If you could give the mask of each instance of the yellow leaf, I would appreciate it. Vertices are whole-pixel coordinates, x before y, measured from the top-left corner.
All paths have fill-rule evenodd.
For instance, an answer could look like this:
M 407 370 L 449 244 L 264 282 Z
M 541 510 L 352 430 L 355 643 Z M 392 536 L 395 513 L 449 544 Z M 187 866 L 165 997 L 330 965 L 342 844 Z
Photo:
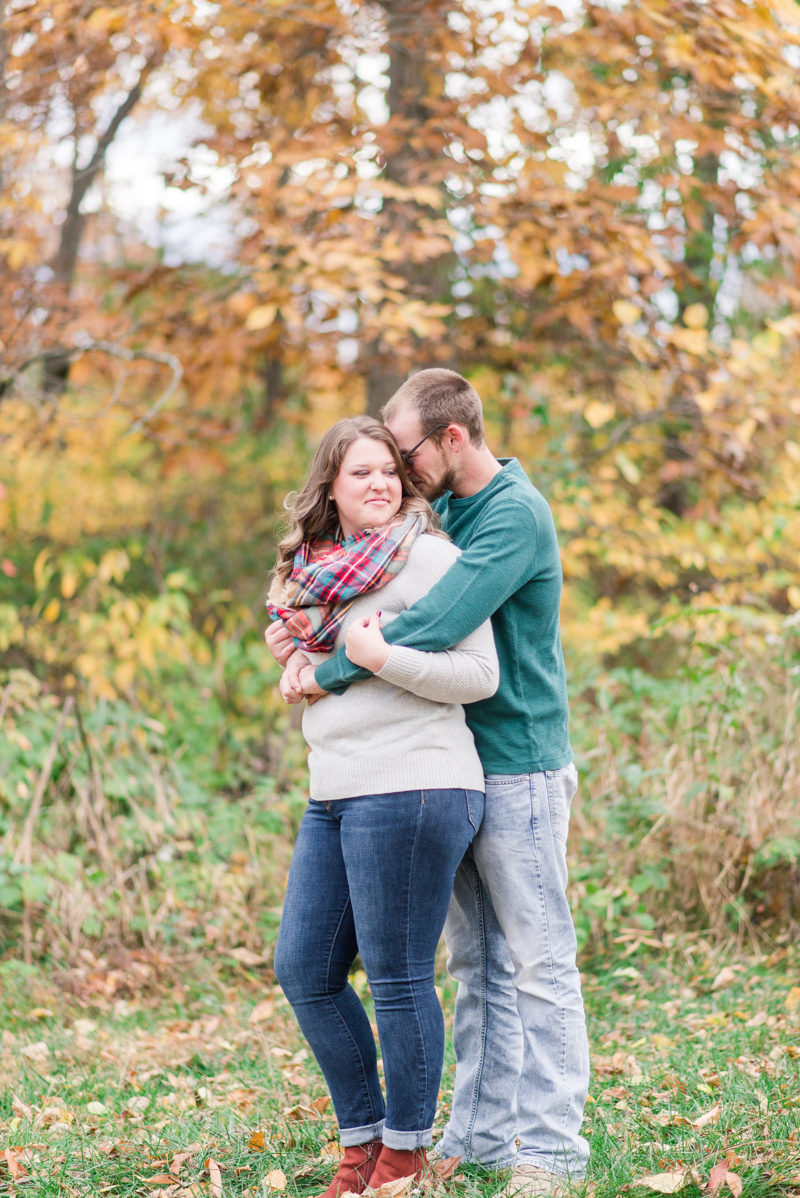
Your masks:
M 794 461 L 800 463 L 800 444 L 791 440 L 787 440 L 785 444 L 785 449 L 787 454 Z
M 716 388 L 712 387 L 707 390 L 699 393 L 695 396 L 695 400 L 699 408 L 705 415 L 709 415 L 716 409 L 718 400 L 718 394 Z
M 320 1157 L 325 1160 L 337 1163 L 344 1157 L 344 1149 L 338 1142 L 331 1142 L 324 1145 L 320 1151 Z
M 634 485 L 638 484 L 641 480 L 641 474 L 639 469 L 623 451 L 618 451 L 615 455 L 615 461 L 620 472 L 626 481 Z
M 697 356 L 704 354 L 708 346 L 708 335 L 707 330 L 700 328 L 676 328 L 671 331 L 668 339 L 680 349 Z
M 60 612 L 60 601 L 53 597 L 43 610 L 43 618 L 49 623 L 53 623 L 57 619 Z
M 800 7 L 792 0 L 770 0 L 770 7 L 780 21 L 788 25 L 796 27 L 800 25 Z
M 595 429 L 599 428 L 611 420 L 615 413 L 615 405 L 611 403 L 606 403 L 596 400 L 591 400 L 583 412 L 584 417 L 591 427 Z
M 737 438 L 743 446 L 748 447 L 757 426 L 757 421 L 752 417 L 748 417 L 735 429 Z
M 271 1189 L 281 1192 L 286 1189 L 286 1178 L 284 1172 L 278 1169 L 269 1172 L 267 1176 L 267 1186 Z
M 686 308 L 683 317 L 684 324 L 689 328 L 694 329 L 704 328 L 708 321 L 708 311 L 705 305 L 701 303 L 694 303 Z
M 62 573 L 61 592 L 63 597 L 69 599 L 73 597 L 77 588 L 78 578 L 77 572 L 67 569 Z
M 768 326 L 782 337 L 794 336 L 800 334 L 800 313 L 795 313 L 776 321 L 767 321 Z M 798 14 L 800 14 L 800 7 L 798 7 Z
M 253 1151 L 262 1153 L 266 1151 L 266 1140 L 265 1133 L 260 1130 L 256 1130 L 251 1136 L 247 1144 L 248 1148 Z
M 787 588 L 787 597 L 789 601 L 795 609 L 800 609 L 800 586 L 792 585 Z M 787 997 L 786 1006 L 791 1010 L 795 1010 L 800 1004 L 800 988 L 794 986 Z M 792 1001 L 793 1005 L 789 1006 L 789 1000 L 792 995 L 797 996 Z
M 276 316 L 278 309 L 277 304 L 267 304 L 254 307 L 248 314 L 245 323 L 245 327 L 250 331 L 260 331 L 269 327 L 273 322 Z
M 87 18 L 85 23 L 93 30 L 101 32 L 117 32 L 123 29 L 125 21 L 125 10 L 108 7 L 102 7 L 97 9 Z
M 37 258 L 36 246 L 32 242 L 22 239 L 2 239 L 0 243 L 0 252 L 6 255 L 8 265 L 11 270 L 18 270 L 27 263 L 34 263 Z
M 612 305 L 612 311 L 617 320 L 624 326 L 628 326 L 637 322 L 642 317 L 642 311 L 638 306 L 628 301 L 622 300 L 617 300 Z

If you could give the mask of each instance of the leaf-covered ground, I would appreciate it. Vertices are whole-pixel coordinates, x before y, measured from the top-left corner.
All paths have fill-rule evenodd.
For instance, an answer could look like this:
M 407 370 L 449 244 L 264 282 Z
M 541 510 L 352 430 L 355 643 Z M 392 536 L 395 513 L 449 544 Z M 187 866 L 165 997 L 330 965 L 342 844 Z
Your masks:
M 57 975 L 7 962 L 0 968 L 0 1019 L 3 1027 L 0 1063 L 0 1193 L 76 1198 L 83 1196 L 280 1194 L 306 1198 L 323 1190 L 338 1154 L 336 1130 L 325 1087 L 279 990 L 242 966 L 223 974 L 198 971 L 198 981 L 176 990 L 156 954 L 137 954 L 113 963 L 86 957 L 85 968 Z M 688 938 L 668 953 L 600 962 L 584 975 L 594 1067 L 585 1130 L 592 1144 L 591 1179 L 575 1193 L 605 1198 L 622 1193 L 680 1192 L 687 1198 L 703 1193 L 775 1195 L 800 1191 L 800 961 L 790 947 L 762 957 L 722 960 L 701 940 Z M 464 1166 L 443 1186 L 467 1198 L 490 1197 L 506 1178 Z M 446 1118 L 452 1075 L 452 1059 L 447 1060 L 438 1123 Z M 442 977 L 442 996 L 449 1023 L 453 993 Z M 369 1006 L 365 975 L 356 973 L 355 982 Z

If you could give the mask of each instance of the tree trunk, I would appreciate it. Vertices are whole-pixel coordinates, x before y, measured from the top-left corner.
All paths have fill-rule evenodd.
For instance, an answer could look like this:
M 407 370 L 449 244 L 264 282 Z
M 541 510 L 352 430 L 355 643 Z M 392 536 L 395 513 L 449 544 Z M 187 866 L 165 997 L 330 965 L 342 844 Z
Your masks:
M 443 94 L 444 76 L 436 56 L 431 53 L 431 26 L 446 19 L 444 10 L 437 15 L 435 5 L 425 0 L 381 0 L 386 19 L 390 82 L 386 95 L 391 120 L 379 133 L 386 179 L 408 189 L 426 180 L 427 167 L 441 160 L 424 135 Z M 424 343 L 410 356 L 376 340 L 367 348 L 367 413 L 375 416 L 407 377 L 412 367 L 428 364 Z M 449 275 L 454 255 L 445 253 L 421 262 L 393 262 L 391 271 L 405 279 L 408 298 L 432 303 L 449 298 Z M 401 245 L 415 232 L 419 219 L 435 219 L 441 213 L 411 201 L 386 198 L 380 220 L 385 234 Z
M 96 148 L 88 164 L 80 169 L 77 165 L 77 148 L 72 170 L 72 186 L 58 248 L 52 264 L 56 282 L 62 285 L 64 293 L 68 295 L 73 282 L 80 247 L 88 217 L 80 211 L 84 198 L 104 164 L 106 153 L 123 121 L 131 112 L 140 99 L 145 79 L 156 63 L 152 58 L 142 70 L 139 80 L 120 105 L 103 134 L 98 137 Z M 64 391 L 68 378 L 70 363 L 69 351 L 46 358 L 43 383 L 45 393 L 56 397 Z

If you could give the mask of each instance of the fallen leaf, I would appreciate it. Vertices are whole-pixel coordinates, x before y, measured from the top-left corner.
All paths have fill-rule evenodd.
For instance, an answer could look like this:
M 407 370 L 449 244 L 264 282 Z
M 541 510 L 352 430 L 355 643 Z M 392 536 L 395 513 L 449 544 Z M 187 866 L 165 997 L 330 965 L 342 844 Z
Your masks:
M 36 1042 L 24 1046 L 21 1050 L 21 1054 L 30 1061 L 35 1062 L 42 1062 L 48 1059 L 50 1055 L 50 1051 L 48 1045 L 44 1042 Z
M 22 1151 L 19 1149 L 13 1149 L 9 1147 L 5 1149 L 4 1155 L 12 1180 L 19 1180 L 29 1176 L 27 1172 L 18 1159 L 17 1152 Z
M 269 1172 L 266 1179 L 268 1188 L 281 1192 L 286 1189 L 286 1178 L 283 1171 L 278 1169 Z
M 320 1151 L 320 1159 L 326 1162 L 332 1162 L 337 1163 L 343 1159 L 345 1149 L 336 1141 L 323 1145 Z
M 461 1160 L 461 1156 L 439 1159 L 434 1165 L 434 1171 L 440 1179 L 446 1180 L 452 1177 Z
M 248 966 L 264 965 L 265 962 L 262 956 L 244 947 L 239 947 L 229 951 L 229 955 L 241 963 Z
M 93 1101 L 87 1104 L 87 1112 L 92 1115 L 101 1116 L 108 1113 L 108 1108 L 102 1103 L 97 1101 Z
M 274 1000 L 271 998 L 260 1001 L 253 1009 L 249 1017 L 249 1023 L 254 1026 L 271 1018 L 274 1013 Z
M 190 1152 L 182 1152 L 174 1155 L 170 1164 L 170 1173 L 174 1176 L 178 1176 L 182 1166 L 187 1160 L 191 1160 L 194 1154 Z
M 38 1019 L 53 1018 L 53 1011 L 47 1008 L 41 1007 L 35 1007 L 28 1014 L 28 1018 L 33 1019 Z
M 415 1184 L 415 1179 L 412 1174 L 411 1176 L 398 1178 L 392 1181 L 385 1183 L 376 1190 L 370 1191 L 376 1195 L 376 1198 L 401 1198 L 402 1195 L 408 1194 Z
M 756 1028 L 767 1022 L 768 1014 L 765 1010 L 759 1010 L 753 1017 L 746 1021 L 744 1026 L 748 1028 Z
M 259 1130 L 253 1132 L 246 1146 L 252 1151 L 263 1153 L 267 1150 L 267 1140 L 263 1131 Z
M 149 1096 L 143 1095 L 138 1095 L 129 1099 L 125 1105 L 124 1110 L 129 1112 L 135 1115 L 142 1114 L 148 1109 L 151 1100 Z
M 634 1184 L 642 1186 L 662 1194 L 670 1194 L 675 1193 L 683 1189 L 690 1179 L 690 1173 L 685 1169 L 667 1172 L 642 1177 L 636 1180 Z
M 89 1019 L 75 1019 L 72 1025 L 73 1030 L 79 1035 L 89 1037 L 97 1028 L 97 1023 Z
M 796 1011 L 800 1006 L 800 986 L 793 986 L 788 992 L 785 999 L 785 1007 L 791 1012 Z
M 323 1114 L 330 1104 L 330 1096 L 324 1096 L 319 1098 L 318 1098 L 311 1103 L 311 1107 L 317 1111 L 320 1115 Z
M 170 1174 L 160 1173 L 144 1181 L 146 1185 L 163 1185 L 166 1183 L 174 1183 L 174 1177 Z
M 699 1130 L 709 1124 L 714 1125 L 718 1123 L 721 1112 L 721 1104 L 717 1103 L 711 1109 L 700 1116 L 696 1119 L 689 1122 L 689 1124 L 693 1130 Z
M 709 1180 L 709 1194 L 715 1195 L 724 1182 L 727 1172 L 727 1162 L 724 1161 L 718 1164 L 711 1169 Z
M 32 1119 L 34 1116 L 34 1110 L 22 1101 L 19 1097 L 15 1095 L 12 1100 L 12 1110 L 13 1114 L 20 1118 Z
M 734 1172 L 727 1171 L 724 1180 L 734 1198 L 739 1198 L 743 1190 L 743 1184 L 739 1175 Z
M 722 968 L 713 981 L 711 989 L 716 990 L 726 987 L 730 985 L 737 980 L 735 971 L 731 966 L 726 966 Z
M 210 1157 L 206 1163 L 209 1174 L 210 1192 L 213 1198 L 222 1198 L 222 1184 L 221 1169 L 219 1163 Z

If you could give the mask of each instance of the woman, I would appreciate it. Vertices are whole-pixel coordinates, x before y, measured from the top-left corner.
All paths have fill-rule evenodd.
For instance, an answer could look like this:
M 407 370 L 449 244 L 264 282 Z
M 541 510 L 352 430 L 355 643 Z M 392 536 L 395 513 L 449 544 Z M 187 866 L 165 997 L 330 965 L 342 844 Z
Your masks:
M 435 527 L 433 511 L 409 481 L 401 455 L 389 431 L 369 417 L 340 420 L 323 438 L 304 486 L 291 506 L 291 530 L 280 544 L 269 613 L 283 620 L 315 666 L 344 643 L 349 658 L 373 671 L 373 678 L 352 684 L 343 696 L 326 696 L 304 710 L 303 731 L 310 746 L 310 801 L 302 821 L 291 867 L 275 959 L 275 973 L 326 1078 L 337 1115 L 344 1158 L 324 1198 L 425 1174 L 440 1081 L 444 1042 L 443 1016 L 434 989 L 434 960 L 457 867 L 481 823 L 484 799 L 483 771 L 460 704 L 491 696 L 498 686 L 498 664 L 489 622 L 451 651 L 432 654 L 386 643 L 379 627 L 432 589 L 460 552 Z M 384 1067 L 386 1104 L 381 1093 L 374 1040 L 366 1012 L 347 979 L 357 953 L 361 955 L 373 996 Z

